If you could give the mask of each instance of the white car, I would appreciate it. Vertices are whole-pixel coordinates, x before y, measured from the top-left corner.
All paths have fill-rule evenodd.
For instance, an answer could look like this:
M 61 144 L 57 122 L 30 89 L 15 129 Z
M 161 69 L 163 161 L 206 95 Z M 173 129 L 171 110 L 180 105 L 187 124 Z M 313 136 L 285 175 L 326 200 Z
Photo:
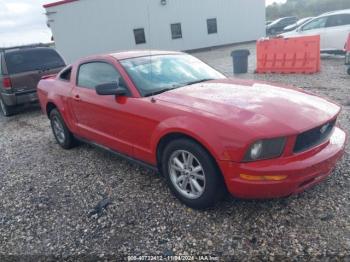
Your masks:
M 336 52 L 343 51 L 348 36 L 350 32 L 350 9 L 332 12 L 326 13 L 317 17 L 302 25 L 295 30 L 290 32 L 283 33 L 281 36 L 286 37 L 307 36 L 312 35 L 321 35 L 321 52 Z

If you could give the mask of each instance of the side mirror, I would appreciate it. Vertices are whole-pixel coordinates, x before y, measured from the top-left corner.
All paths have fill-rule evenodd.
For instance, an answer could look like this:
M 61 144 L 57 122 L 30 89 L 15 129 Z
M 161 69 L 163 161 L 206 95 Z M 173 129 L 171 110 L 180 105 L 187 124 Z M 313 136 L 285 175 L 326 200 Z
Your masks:
M 112 82 L 114 83 L 109 83 L 103 84 L 96 86 L 96 93 L 99 95 L 105 96 L 108 95 L 123 96 L 127 94 L 127 90 L 124 88 L 119 86 L 117 82 Z

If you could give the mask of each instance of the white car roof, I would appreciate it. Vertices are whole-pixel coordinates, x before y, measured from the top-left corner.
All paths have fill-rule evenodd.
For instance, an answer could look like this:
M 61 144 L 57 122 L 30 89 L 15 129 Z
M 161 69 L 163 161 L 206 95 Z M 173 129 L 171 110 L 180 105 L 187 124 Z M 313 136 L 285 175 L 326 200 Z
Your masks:
M 350 14 L 350 9 L 345 9 L 343 10 L 339 10 L 325 13 L 319 16 L 320 17 L 332 15 L 343 14 Z

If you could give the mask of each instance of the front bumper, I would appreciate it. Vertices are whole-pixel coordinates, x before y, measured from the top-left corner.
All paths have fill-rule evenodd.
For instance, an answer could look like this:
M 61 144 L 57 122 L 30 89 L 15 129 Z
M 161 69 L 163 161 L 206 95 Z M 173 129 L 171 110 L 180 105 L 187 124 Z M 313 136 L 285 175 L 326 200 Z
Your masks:
M 235 197 L 251 199 L 268 199 L 288 196 L 299 193 L 319 183 L 331 174 L 337 162 L 342 156 L 344 152 L 346 137 L 345 132 L 338 128 L 335 128 L 327 144 L 303 153 L 297 154 L 290 157 L 247 163 L 221 162 L 220 165 L 223 172 L 226 184 L 229 191 Z M 285 180 L 279 181 L 249 181 L 241 178 L 240 174 L 255 176 L 275 176 L 284 175 L 288 177 Z
M 30 103 L 34 103 L 38 101 L 38 99 L 36 91 L 32 91 L 34 92 L 16 93 L 1 93 L 1 96 L 6 106 L 13 106 L 25 104 Z

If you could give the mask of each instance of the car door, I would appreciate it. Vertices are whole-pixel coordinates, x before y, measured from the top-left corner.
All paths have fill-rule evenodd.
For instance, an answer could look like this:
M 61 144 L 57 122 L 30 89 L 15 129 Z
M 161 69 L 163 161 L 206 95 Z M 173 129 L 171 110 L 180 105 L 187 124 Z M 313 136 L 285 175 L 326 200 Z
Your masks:
M 326 24 L 325 35 L 325 41 L 326 49 L 331 50 L 343 50 L 349 33 L 350 31 L 350 14 L 337 14 L 339 15 L 335 15 L 329 16 L 329 17 Z
M 323 17 L 315 18 L 301 27 L 297 30 L 298 34 L 298 35 L 309 36 L 316 35 L 320 35 L 321 39 L 321 50 L 325 49 L 326 45 L 325 38 L 325 28 L 327 21 L 327 16 L 325 16 Z
M 132 146 L 128 142 L 124 140 L 122 134 L 128 119 L 124 109 L 127 105 L 128 96 L 121 100 L 114 95 L 102 96 L 97 94 L 95 88 L 98 85 L 107 83 L 118 82 L 121 86 L 123 82 L 120 74 L 114 65 L 106 61 L 92 61 L 80 65 L 77 70 L 76 77 L 76 85 L 71 94 L 71 106 L 79 132 L 80 136 L 85 139 L 107 147 L 127 155 L 132 155 Z

